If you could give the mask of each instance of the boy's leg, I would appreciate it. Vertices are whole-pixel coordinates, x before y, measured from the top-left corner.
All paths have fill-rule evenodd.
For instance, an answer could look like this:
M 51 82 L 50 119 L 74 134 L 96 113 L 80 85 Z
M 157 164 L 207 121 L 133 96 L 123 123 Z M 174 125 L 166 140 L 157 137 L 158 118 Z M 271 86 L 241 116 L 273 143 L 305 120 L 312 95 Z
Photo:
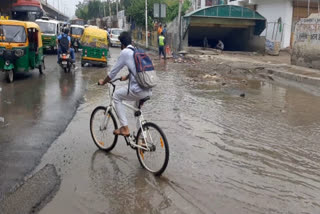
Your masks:
M 75 62 L 75 56 L 74 49 L 72 48 L 70 48 L 70 55 L 73 62 Z
M 136 106 L 138 105 L 137 103 L 139 100 L 149 95 L 144 96 L 144 93 L 140 93 L 136 94 L 131 92 L 128 94 L 128 90 L 125 86 L 124 88 L 120 88 L 120 89 L 115 91 L 114 95 L 113 95 L 116 112 L 120 123 L 120 129 L 116 130 L 116 134 L 121 133 L 121 134 L 128 135 L 130 132 L 128 127 L 128 123 L 126 115 L 126 111 L 125 107 L 122 102 L 125 101 L 136 101 Z

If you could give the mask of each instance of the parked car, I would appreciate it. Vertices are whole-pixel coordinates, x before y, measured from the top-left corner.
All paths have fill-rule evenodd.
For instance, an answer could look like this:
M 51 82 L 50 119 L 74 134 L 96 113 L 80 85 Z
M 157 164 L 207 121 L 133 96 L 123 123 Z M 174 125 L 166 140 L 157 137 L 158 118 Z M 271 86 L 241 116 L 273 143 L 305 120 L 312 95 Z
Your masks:
M 110 37 L 109 35 L 110 41 L 110 45 L 113 46 L 120 46 L 120 42 L 118 38 L 120 34 L 124 31 L 123 29 L 115 28 L 111 28 L 110 33 Z

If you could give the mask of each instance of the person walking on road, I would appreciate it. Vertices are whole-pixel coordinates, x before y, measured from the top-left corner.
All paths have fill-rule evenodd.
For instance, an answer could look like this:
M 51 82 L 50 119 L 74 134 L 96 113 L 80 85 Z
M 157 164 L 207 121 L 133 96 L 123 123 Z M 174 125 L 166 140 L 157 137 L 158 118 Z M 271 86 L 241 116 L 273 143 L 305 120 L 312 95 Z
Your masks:
M 166 60 L 166 55 L 165 48 L 166 40 L 163 32 L 162 31 L 158 39 L 159 51 L 159 60 L 161 60 L 161 55 L 165 56 L 164 57 L 164 60 Z

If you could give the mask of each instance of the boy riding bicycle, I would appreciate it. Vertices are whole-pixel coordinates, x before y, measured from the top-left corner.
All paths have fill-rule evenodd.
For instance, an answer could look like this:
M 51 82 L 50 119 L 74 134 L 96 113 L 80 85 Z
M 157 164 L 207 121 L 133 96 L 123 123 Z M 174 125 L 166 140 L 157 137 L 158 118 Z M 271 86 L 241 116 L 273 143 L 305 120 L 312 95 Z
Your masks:
M 146 97 L 151 96 L 152 92 L 151 89 L 144 89 L 140 87 L 135 78 L 137 74 L 136 67 L 134 59 L 134 51 L 132 50 L 133 46 L 131 45 L 132 41 L 130 34 L 127 32 L 122 32 L 119 37 L 121 44 L 121 52 L 116 64 L 113 67 L 105 79 L 100 79 L 98 83 L 100 85 L 104 85 L 114 79 L 121 69 L 125 66 L 131 71 L 128 75 L 121 77 L 121 81 L 125 81 L 130 79 L 128 87 L 124 87 L 116 90 L 113 96 L 114 100 L 115 108 L 119 119 L 120 125 L 120 129 L 115 130 L 114 133 L 116 135 L 129 136 L 130 134 L 128 123 L 125 112 L 125 109 L 122 101 L 135 101 L 135 106 L 138 107 L 140 100 Z

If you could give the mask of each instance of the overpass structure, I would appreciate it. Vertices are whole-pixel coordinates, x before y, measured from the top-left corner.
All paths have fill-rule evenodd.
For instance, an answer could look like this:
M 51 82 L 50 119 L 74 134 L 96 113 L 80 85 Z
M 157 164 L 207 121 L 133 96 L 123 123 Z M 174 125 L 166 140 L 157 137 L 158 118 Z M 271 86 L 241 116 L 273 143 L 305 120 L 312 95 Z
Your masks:
M 48 1 L 42 0 L 41 1 L 41 5 L 42 5 L 44 12 L 45 10 L 45 15 L 51 18 L 58 20 L 64 21 L 68 21 L 69 19 L 69 17 L 58 10 L 51 5 L 46 2 Z

